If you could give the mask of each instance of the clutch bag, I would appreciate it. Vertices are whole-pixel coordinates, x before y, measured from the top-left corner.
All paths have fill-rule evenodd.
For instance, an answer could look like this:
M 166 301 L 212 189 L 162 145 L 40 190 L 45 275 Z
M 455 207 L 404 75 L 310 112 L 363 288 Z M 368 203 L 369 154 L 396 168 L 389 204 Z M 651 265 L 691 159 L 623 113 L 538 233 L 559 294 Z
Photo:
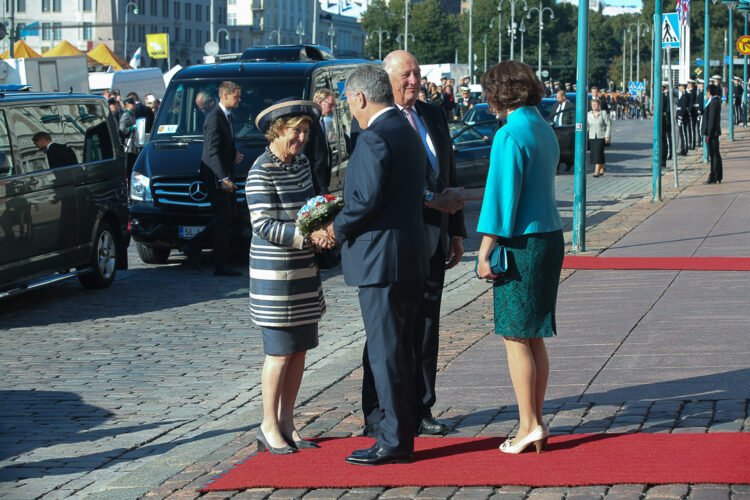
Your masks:
M 492 273 L 499 276 L 506 272 L 508 268 L 507 248 L 501 245 L 492 251 L 489 257 L 489 261 Z M 479 259 L 477 257 L 477 261 L 475 264 L 475 274 L 478 278 L 478 263 Z

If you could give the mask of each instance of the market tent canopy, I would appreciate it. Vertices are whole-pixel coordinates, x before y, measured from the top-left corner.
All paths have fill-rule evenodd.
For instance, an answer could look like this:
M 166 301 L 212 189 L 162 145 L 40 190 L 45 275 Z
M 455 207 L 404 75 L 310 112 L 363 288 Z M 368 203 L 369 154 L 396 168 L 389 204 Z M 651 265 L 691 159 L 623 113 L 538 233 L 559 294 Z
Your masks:
M 27 44 L 22 40 L 20 40 L 14 44 L 14 58 L 36 58 L 41 56 L 35 51 Z M 10 57 L 9 50 L 7 50 L 0 55 L 0 59 L 7 59 Z
M 43 53 L 41 57 L 59 57 L 66 56 L 85 55 L 85 53 L 78 49 L 67 41 L 63 41 L 54 47 Z M 89 66 L 99 64 L 97 61 L 87 56 L 87 63 Z
M 114 70 L 132 69 L 124 60 L 120 58 L 103 43 L 86 53 L 88 56 L 96 61 L 96 62 L 105 66 L 112 66 Z

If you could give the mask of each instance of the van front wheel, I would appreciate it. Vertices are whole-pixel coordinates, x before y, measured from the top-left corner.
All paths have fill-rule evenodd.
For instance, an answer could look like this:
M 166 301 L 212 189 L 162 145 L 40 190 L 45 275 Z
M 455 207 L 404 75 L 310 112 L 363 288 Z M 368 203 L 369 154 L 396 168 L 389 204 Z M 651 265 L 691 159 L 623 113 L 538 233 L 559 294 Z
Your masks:
M 163 264 L 167 263 L 171 250 L 169 247 L 152 247 L 136 241 L 136 245 L 139 256 L 144 263 L 149 264 Z
M 84 287 L 98 289 L 107 287 L 111 284 L 115 277 L 116 271 L 116 261 L 118 241 L 110 225 L 106 222 L 102 222 L 96 234 L 94 253 L 90 264 L 91 272 L 87 274 L 80 276 L 80 280 Z

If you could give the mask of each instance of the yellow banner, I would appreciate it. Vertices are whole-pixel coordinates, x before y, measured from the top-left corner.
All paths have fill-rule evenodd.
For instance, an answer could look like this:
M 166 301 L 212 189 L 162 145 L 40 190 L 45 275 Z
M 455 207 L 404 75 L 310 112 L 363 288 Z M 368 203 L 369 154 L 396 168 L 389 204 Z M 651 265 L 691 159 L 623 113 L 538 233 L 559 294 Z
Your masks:
M 169 54 L 169 33 L 155 33 L 146 35 L 146 41 L 148 53 L 151 58 L 160 59 L 168 58 Z

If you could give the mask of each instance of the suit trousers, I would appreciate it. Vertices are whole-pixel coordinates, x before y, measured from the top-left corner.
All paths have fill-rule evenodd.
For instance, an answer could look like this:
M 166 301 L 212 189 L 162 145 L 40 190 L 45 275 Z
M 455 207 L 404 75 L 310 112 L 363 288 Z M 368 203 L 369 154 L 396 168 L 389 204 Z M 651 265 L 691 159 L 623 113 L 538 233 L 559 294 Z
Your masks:
M 702 139 L 700 133 L 700 121 L 698 115 L 691 115 L 691 124 L 693 136 L 693 141 L 692 149 L 700 147 Z
M 710 136 L 707 142 L 708 156 L 710 160 L 710 173 L 708 181 L 711 182 L 718 182 L 723 180 L 723 165 L 719 149 L 719 136 Z
M 687 137 L 687 148 L 691 150 L 694 149 L 695 145 L 694 127 L 692 125 L 692 121 L 689 115 L 685 120 L 685 126 Z
M 217 185 L 216 177 L 212 174 L 205 175 L 201 173 L 201 179 L 206 189 L 208 199 L 213 213 L 213 217 L 201 233 L 195 236 L 190 243 L 191 248 L 198 250 L 212 246 L 215 252 L 215 267 L 219 269 L 228 265 L 231 221 L 234 194 L 223 191 Z
M 415 428 L 414 411 L 415 403 L 413 337 L 417 310 L 423 293 L 423 280 L 419 279 L 360 287 L 358 294 L 367 338 L 363 359 L 364 370 L 362 388 L 363 407 L 367 424 L 380 424 L 378 444 L 389 453 L 402 456 L 413 452 Z
M 687 154 L 688 149 L 688 145 L 687 124 L 683 121 L 681 119 L 678 123 L 678 130 L 680 149 L 680 154 L 684 155 Z

